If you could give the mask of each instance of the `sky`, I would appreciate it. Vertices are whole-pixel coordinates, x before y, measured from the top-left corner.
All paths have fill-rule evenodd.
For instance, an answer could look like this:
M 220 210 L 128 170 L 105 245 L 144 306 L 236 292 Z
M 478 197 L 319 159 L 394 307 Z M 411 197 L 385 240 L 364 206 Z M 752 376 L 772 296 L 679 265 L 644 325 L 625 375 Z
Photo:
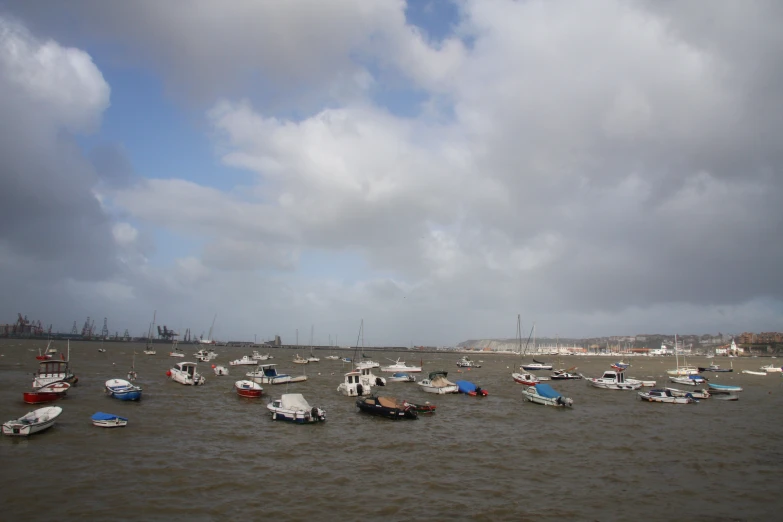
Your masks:
M 537 336 L 576 338 L 659 333 L 728 333 L 783 331 L 783 190 L 783 32 L 783 4 L 776 1 L 660 1 L 355 0 L 135 2 L 0 0 L 0 322 L 13 322 L 18 312 L 66 333 L 90 316 L 99 328 L 107 317 L 109 330 L 144 335 L 153 317 L 172 329 L 206 335 L 216 315 L 213 337 L 222 340 L 268 340 L 279 334 L 284 342 L 356 345 L 362 321 L 365 346 L 453 345 L 468 339 L 515 337 L 518 314 L 525 332 L 535 321 Z

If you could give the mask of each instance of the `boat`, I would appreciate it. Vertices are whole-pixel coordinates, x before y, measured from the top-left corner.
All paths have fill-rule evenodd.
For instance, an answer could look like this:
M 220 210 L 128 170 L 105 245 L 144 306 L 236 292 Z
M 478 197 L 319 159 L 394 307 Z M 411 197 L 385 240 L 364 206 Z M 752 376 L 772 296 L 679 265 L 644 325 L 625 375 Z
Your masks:
M 256 383 L 265 384 L 286 384 L 294 382 L 299 382 L 302 380 L 306 380 L 306 376 L 302 376 L 304 379 L 295 378 L 287 374 L 279 374 L 276 369 L 276 364 L 260 364 L 256 372 L 250 372 L 246 373 L 246 376 Z
M 40 391 L 53 392 L 65 395 L 71 386 L 69 383 L 61 381 L 57 382 L 51 383 L 39 388 L 34 391 Z
M 605 371 L 601 378 L 587 378 L 585 379 L 588 385 L 601 389 L 622 390 L 636 390 L 641 388 L 641 382 L 636 382 L 630 383 L 626 381 L 624 373 L 611 370 L 609 371 Z
M 352 362 L 351 358 L 348 358 L 346 357 L 341 359 L 342 361 L 343 362 L 348 363 Z
M 203 332 L 202 337 L 196 340 L 196 343 L 199 344 L 214 345 L 218 343 L 212 338 L 213 330 L 217 314 L 215 315 L 206 339 L 203 339 Z
M 222 376 L 229 375 L 229 372 L 227 368 L 221 365 L 212 365 L 213 370 L 216 376 Z
M 408 366 L 403 360 L 402 362 L 399 357 L 393 364 L 386 366 L 380 368 L 380 371 L 390 373 L 400 372 L 413 373 L 418 373 L 422 371 L 422 367 Z M 361 363 L 357 366 L 367 367 L 372 368 L 377 366 L 370 365 Z
M 483 397 L 488 395 L 488 392 L 480 387 L 471 382 L 462 380 L 458 380 L 454 383 L 458 386 L 458 392 L 466 394 L 472 396 L 479 396 Z
M 742 370 L 741 374 L 742 373 L 745 374 L 761 376 L 766 376 L 769 374 L 766 372 L 758 371 L 746 370 Z
M 137 401 L 141 399 L 143 389 L 126 380 L 120 379 L 110 379 L 105 382 L 105 388 L 107 393 L 111 396 L 120 400 L 127 401 Z
M 708 383 L 710 390 L 721 392 L 739 392 L 744 391 L 742 387 L 735 385 L 727 385 Z
M 403 372 L 396 372 L 391 376 L 386 378 L 387 382 L 416 382 L 416 377 L 407 373 Z
M 207 362 L 216 358 L 218 354 L 212 349 L 202 349 L 193 354 L 198 360 L 203 362 Z
M 205 382 L 205 378 L 197 372 L 197 363 L 191 362 L 182 362 L 177 364 L 165 373 L 174 381 L 184 385 L 203 385 Z
M 511 374 L 514 381 L 520 384 L 529 386 L 533 386 L 541 382 L 537 376 L 531 373 L 520 373 L 516 372 Z
M 271 412 L 271 416 L 273 420 L 282 420 L 301 424 L 322 422 L 326 421 L 325 412 L 322 408 L 311 406 L 305 399 L 302 394 L 283 394 L 280 399 L 274 400 L 267 405 L 267 409 Z
M 419 413 L 431 414 L 435 413 L 436 409 L 436 405 L 432 404 L 428 401 L 422 403 L 414 404 L 416 403 L 411 403 L 406 400 L 405 399 L 404 404 L 413 408 Z
M 17 419 L 5 422 L 2 426 L 2 431 L 4 435 L 15 436 L 27 436 L 47 429 L 51 427 L 62 412 L 62 408 L 55 406 L 48 406 L 32 411 Z
M 689 393 L 684 396 L 675 396 L 673 393 L 666 389 L 653 389 L 651 390 L 642 392 L 638 392 L 638 395 L 641 400 L 649 402 L 654 402 L 676 404 L 688 404 L 698 402 Z
M 69 360 L 48 360 L 46 361 L 40 361 L 38 370 L 34 377 L 32 387 L 37 389 L 52 383 L 59 382 L 66 382 L 72 385 L 76 385 L 79 379 L 70 371 Z
M 47 347 L 44 353 L 46 354 L 53 355 L 57 353 L 57 349 L 52 346 L 53 342 L 50 338 L 50 340 L 48 340 Z
M 681 390 L 674 388 L 664 388 L 673 395 L 677 397 L 681 397 L 690 396 L 696 399 L 707 399 L 711 397 L 710 391 L 704 389 L 688 390 Z
M 768 365 L 761 367 L 760 370 L 765 372 L 768 373 L 779 373 L 783 372 L 783 368 L 782 368 L 778 366 L 773 366 L 772 364 L 768 364 Z
M 421 381 L 417 384 L 421 387 L 421 390 L 430 393 L 440 394 L 459 393 L 459 387 L 454 383 L 447 379 L 448 372 L 444 371 L 434 371 L 429 373 L 428 378 Z
M 156 318 L 156 311 L 154 311 L 153 317 L 153 321 L 152 321 L 148 330 L 148 335 L 145 348 L 143 352 L 146 355 L 156 355 L 156 351 L 152 344 L 152 330 L 154 326 Z M 176 340 L 175 343 L 176 346 Z
M 559 369 L 554 371 L 550 377 L 551 380 L 571 380 L 582 379 L 583 377 L 581 374 L 575 373 L 577 367 L 573 367 L 568 369 Z
M 331 360 L 340 360 L 340 357 L 337 355 L 332 354 L 324 357 L 326 358 L 324 359 Z
M 618 371 L 623 371 L 627 369 L 630 365 L 629 363 L 625 363 L 621 361 L 612 364 L 611 367 L 612 368 Z
M 252 357 L 254 360 L 263 361 L 268 360 L 274 358 L 269 353 L 265 354 L 259 354 L 259 352 L 255 350 L 254 349 Z
M 733 372 L 733 367 L 728 369 L 721 368 L 720 366 L 715 364 L 711 364 L 710 366 L 706 367 L 697 367 L 697 368 L 700 373 L 705 372 Z
M 320 358 L 316 357 L 313 352 L 313 328 L 311 325 L 310 353 L 309 357 L 307 357 L 307 362 L 310 363 L 315 363 L 320 362 Z
M 61 398 L 64 394 L 54 391 L 48 391 L 44 388 L 38 390 L 23 393 L 23 401 L 28 404 L 37 404 L 55 401 Z
M 294 357 L 292 362 L 296 364 L 308 364 L 309 360 L 301 356 L 297 353 Z
M 627 377 L 625 377 L 625 382 L 629 384 L 638 384 L 642 387 L 653 387 L 657 384 L 655 380 L 644 380 Z
M 356 369 L 372 369 L 381 367 L 380 363 L 377 362 L 370 359 L 362 360 L 354 364 Z
M 347 396 L 364 396 L 372 394 L 372 386 L 385 386 L 386 382 L 384 378 L 375 376 L 372 372 L 372 368 L 363 368 L 350 371 L 344 375 L 344 382 L 337 387 L 337 391 Z
M 173 349 L 169 354 L 170 357 L 174 357 L 183 358 L 185 357 L 184 351 L 177 346 L 179 345 L 175 345 Z
M 363 412 L 396 420 L 401 419 L 416 419 L 418 416 L 418 411 L 410 404 L 392 397 L 382 396 L 370 396 L 368 397 L 359 397 L 356 401 L 357 407 Z
M 456 363 L 458 367 L 477 368 L 481 368 L 481 365 L 472 361 L 469 357 L 465 356 L 464 356 Z
M 254 359 L 249 356 L 245 355 L 241 358 L 229 362 L 229 366 L 247 365 L 252 366 L 258 365 L 260 361 Z
M 39 355 L 35 356 L 36 360 L 43 361 L 51 359 L 54 355 L 44 352 L 43 353 L 39 347 Z
M 240 397 L 251 398 L 260 398 L 264 389 L 257 383 L 250 380 L 241 380 L 235 382 L 234 387 L 236 392 Z
M 92 424 L 99 427 L 108 428 L 125 427 L 128 423 L 128 419 L 114 414 L 98 412 L 91 416 Z
M 527 401 L 543 405 L 558 407 L 573 407 L 573 400 L 570 398 L 565 398 L 548 384 L 544 383 L 539 383 L 522 390 L 522 394 Z
M 677 339 L 677 335 L 675 335 L 675 345 L 674 349 L 676 360 L 676 369 L 671 370 L 667 370 L 667 374 L 671 376 L 680 377 L 690 375 L 698 374 L 699 372 L 697 367 L 687 366 L 684 355 L 683 356 L 683 364 L 684 365 L 680 366 L 679 361 L 679 353 Z
M 697 374 L 691 374 L 693 375 L 679 376 L 670 376 L 669 378 L 671 382 L 692 386 L 703 384 L 708 381 L 706 379 Z
M 529 364 L 524 364 L 520 366 L 520 368 L 527 371 L 544 370 L 552 370 L 554 365 L 541 362 L 537 361 L 533 359 L 534 362 Z

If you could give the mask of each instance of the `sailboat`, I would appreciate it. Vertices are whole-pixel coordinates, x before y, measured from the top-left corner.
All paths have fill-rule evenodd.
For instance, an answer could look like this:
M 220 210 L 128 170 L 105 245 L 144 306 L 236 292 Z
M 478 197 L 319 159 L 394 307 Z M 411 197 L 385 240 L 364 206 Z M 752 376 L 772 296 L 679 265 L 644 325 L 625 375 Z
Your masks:
M 310 355 L 307 359 L 307 361 L 311 363 L 316 362 L 320 362 L 320 358 L 316 357 L 313 353 L 313 328 L 311 324 L 311 332 Z
M 511 374 L 515 382 L 532 386 L 543 380 L 549 380 L 548 376 L 540 378 L 530 373 L 523 373 L 515 372 Z M 518 313 L 517 329 L 518 355 L 524 355 L 522 351 L 521 334 L 522 336 L 521 327 L 521 319 Z M 539 363 L 535 363 L 535 368 L 542 369 L 551 370 L 553 366 L 544 367 Z M 529 365 L 520 366 L 523 370 L 527 370 Z M 532 328 L 531 330 L 531 337 L 532 335 Z
M 683 353 L 683 366 L 680 366 L 679 361 L 679 352 L 678 348 L 677 335 L 675 334 L 675 350 L 676 363 L 677 367 L 673 370 L 667 370 L 667 374 L 674 377 L 683 376 L 694 375 L 698 375 L 698 368 L 694 367 L 687 366 L 685 361 L 685 357 Z
M 197 343 L 200 344 L 209 344 L 213 345 L 217 343 L 212 339 L 213 331 L 213 330 L 217 314 L 214 315 L 213 321 L 208 334 L 207 339 L 198 339 Z
M 144 350 L 144 355 L 156 355 L 156 351 L 152 345 L 152 338 L 151 340 L 152 330 L 155 322 L 156 314 L 154 310 L 153 321 L 150 326 L 147 339 L 146 346 Z
M 362 359 L 355 363 L 356 369 L 365 369 L 380 368 L 380 363 L 372 360 L 370 355 L 364 354 L 364 339 L 363 318 L 360 324 L 360 329 L 359 336 L 361 340 L 361 355 Z M 356 354 L 354 354 L 353 360 L 356 361 Z M 357 348 L 359 347 L 358 338 L 357 339 Z

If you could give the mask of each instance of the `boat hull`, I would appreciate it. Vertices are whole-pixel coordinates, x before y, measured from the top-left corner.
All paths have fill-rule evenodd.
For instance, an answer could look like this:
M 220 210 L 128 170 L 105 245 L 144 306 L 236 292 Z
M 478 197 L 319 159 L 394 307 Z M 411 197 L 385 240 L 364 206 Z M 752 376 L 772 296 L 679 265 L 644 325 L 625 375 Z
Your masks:
M 57 400 L 62 397 L 62 394 L 58 392 L 38 391 L 32 392 L 23 392 L 23 401 L 28 404 L 36 404 L 50 402 Z
M 112 428 L 123 427 L 127 426 L 128 422 L 127 420 L 123 420 L 119 418 L 115 420 L 93 420 L 92 422 L 94 426 L 105 428 Z
M 58 407 L 45 407 L 33 411 L 18 419 L 8 421 L 2 425 L 2 434 L 10 436 L 26 436 L 43 431 L 51 427 L 62 412 L 62 408 Z
M 121 379 L 113 379 L 106 381 L 105 386 L 106 392 L 112 397 L 122 401 L 137 401 L 141 399 L 142 393 L 142 389 L 139 387 L 132 384 L 128 381 Z
M 236 392 L 238 396 L 246 398 L 259 398 L 262 396 L 263 388 L 258 384 L 252 381 L 248 380 L 242 380 L 236 382 L 234 386 Z
M 418 411 L 411 406 L 404 403 L 398 406 L 392 407 L 385 406 L 379 403 L 380 398 L 368 397 L 357 398 L 356 404 L 360 411 L 373 415 L 395 420 L 412 420 L 418 418 Z

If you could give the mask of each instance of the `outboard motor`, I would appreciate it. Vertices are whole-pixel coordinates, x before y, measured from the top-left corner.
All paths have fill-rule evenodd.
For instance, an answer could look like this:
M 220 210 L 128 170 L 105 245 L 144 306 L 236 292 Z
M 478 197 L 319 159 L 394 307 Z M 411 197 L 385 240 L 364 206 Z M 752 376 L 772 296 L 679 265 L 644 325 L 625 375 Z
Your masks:
M 376 377 L 376 386 L 383 386 L 385 385 L 385 381 L 381 378 L 380 377 Z

